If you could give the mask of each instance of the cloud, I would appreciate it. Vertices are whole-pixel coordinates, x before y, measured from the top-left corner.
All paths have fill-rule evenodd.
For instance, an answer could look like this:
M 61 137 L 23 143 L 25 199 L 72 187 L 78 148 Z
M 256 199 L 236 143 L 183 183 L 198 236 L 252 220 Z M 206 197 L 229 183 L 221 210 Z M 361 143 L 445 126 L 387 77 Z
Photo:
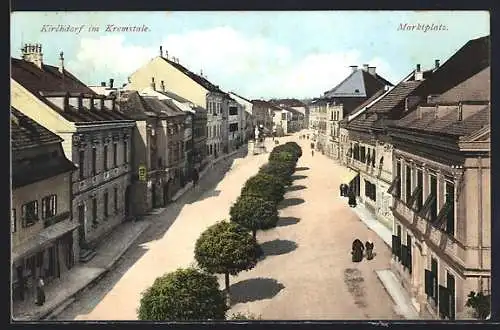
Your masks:
M 169 35 L 154 47 L 142 47 L 127 44 L 125 36 L 105 36 L 94 39 L 82 39 L 75 61 L 70 62 L 71 69 L 77 74 L 82 73 L 89 75 L 89 67 L 95 70 L 94 74 L 105 72 L 110 76 L 125 80 L 127 76 L 156 55 L 160 44 L 170 57 L 174 56 L 180 59 L 180 63 L 196 73 L 203 71 L 210 81 L 227 91 L 233 90 L 251 98 L 288 97 L 307 97 L 318 96 L 338 83 L 348 75 L 350 65 L 365 63 L 378 66 L 378 73 L 391 80 L 389 64 L 378 57 L 366 62 L 367 56 L 356 50 L 323 53 L 319 52 L 306 54 L 298 53 L 301 48 L 290 48 L 276 43 L 270 39 L 257 36 L 248 36 L 228 26 L 222 26 L 211 29 L 190 31 L 180 34 Z

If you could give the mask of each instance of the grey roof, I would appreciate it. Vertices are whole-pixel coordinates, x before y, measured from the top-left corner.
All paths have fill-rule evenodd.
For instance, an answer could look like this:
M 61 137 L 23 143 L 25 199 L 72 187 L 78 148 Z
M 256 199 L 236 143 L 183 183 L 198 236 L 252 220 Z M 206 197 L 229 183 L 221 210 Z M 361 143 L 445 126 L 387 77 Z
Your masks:
M 374 75 L 362 69 L 357 69 L 336 86 L 332 89 L 324 93 L 324 98 L 351 97 L 371 97 L 375 93 L 387 85 L 392 85 L 391 83 L 377 75 Z

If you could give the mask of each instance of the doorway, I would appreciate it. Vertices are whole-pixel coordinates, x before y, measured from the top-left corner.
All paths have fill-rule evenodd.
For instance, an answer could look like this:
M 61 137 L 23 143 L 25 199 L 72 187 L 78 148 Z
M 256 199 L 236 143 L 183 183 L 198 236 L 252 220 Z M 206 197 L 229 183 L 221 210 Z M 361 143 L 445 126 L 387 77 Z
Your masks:
M 125 219 L 129 219 L 127 218 L 129 217 L 131 212 L 130 213 L 131 202 L 130 204 L 131 196 L 131 191 L 130 186 L 127 186 L 127 187 L 125 191 L 125 208 L 124 206 L 125 214 Z
M 168 203 L 169 199 L 169 182 L 168 182 L 163 185 L 163 203 L 165 207 Z

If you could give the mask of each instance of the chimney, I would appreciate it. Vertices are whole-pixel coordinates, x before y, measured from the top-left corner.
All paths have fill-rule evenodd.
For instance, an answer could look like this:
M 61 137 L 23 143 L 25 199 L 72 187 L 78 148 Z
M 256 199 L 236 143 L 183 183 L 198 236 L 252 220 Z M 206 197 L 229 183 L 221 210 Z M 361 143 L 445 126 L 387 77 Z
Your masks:
M 460 102 L 458 106 L 458 121 L 462 121 L 463 119 L 463 104 Z
M 350 67 L 352 70 L 352 72 L 355 72 L 357 69 L 358 68 L 357 65 L 351 65 Z
M 435 62 L 435 69 L 439 68 L 440 64 L 440 60 L 438 59 L 436 59 Z
M 164 93 L 165 91 L 165 87 L 163 79 L 161 82 L 161 89 Z
M 63 52 L 60 52 L 60 61 L 59 72 L 62 74 L 64 74 L 64 56 Z
M 106 86 L 106 82 L 101 82 L 101 87 L 105 87 Z
M 363 69 L 364 71 L 368 71 L 369 65 L 370 64 L 363 64 Z
M 163 49 L 161 45 L 160 48 L 160 57 L 163 57 Z
M 200 72 L 200 76 L 203 77 L 203 71 L 201 68 Z
M 418 65 L 417 63 L 415 72 L 414 76 L 414 80 L 417 81 L 423 80 L 423 72 L 421 71 L 421 67 L 419 63 Z
M 376 67 L 372 66 L 370 66 L 369 68 L 368 66 L 368 71 L 370 74 L 375 76 L 376 74 Z
M 154 90 L 156 90 L 155 80 L 153 76 L 151 79 L 151 88 Z
M 23 48 L 22 49 L 22 59 L 26 61 L 30 62 L 36 65 L 37 67 L 42 68 L 43 64 L 43 60 L 42 47 L 40 44 L 25 44 Z
M 168 61 L 168 52 L 169 51 L 165 50 L 165 57 Z
M 111 78 L 110 80 L 109 78 L 109 88 L 113 89 L 111 88 L 113 88 L 114 81 L 115 80 Z

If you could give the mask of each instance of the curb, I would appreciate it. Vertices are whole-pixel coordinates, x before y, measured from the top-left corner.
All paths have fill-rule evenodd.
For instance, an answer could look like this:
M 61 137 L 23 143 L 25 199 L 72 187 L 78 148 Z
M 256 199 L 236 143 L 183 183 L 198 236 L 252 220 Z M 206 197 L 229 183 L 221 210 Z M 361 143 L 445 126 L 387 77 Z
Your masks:
M 141 234 L 145 232 L 153 223 L 149 221 L 147 225 L 141 230 L 137 232 L 129 242 L 106 267 L 103 271 L 81 288 L 56 305 L 48 311 L 40 315 L 28 319 L 27 321 L 40 320 L 52 320 L 55 318 L 67 308 L 76 300 L 77 296 L 86 290 L 91 288 L 99 282 L 108 272 L 112 270 L 115 265 L 128 250 L 137 240 Z M 216 159 L 209 164 L 205 170 L 200 173 L 200 178 L 205 175 L 208 171 L 210 169 L 220 161 L 221 161 L 236 154 L 240 150 L 236 150 L 232 152 Z M 173 199 L 174 201 L 178 199 L 193 187 L 193 185 L 191 181 L 184 187 L 184 191 L 180 191 Z
M 129 242 L 117 255 L 107 266 L 104 270 L 91 280 L 84 286 L 71 295 L 60 303 L 56 305 L 49 311 L 40 316 L 35 318 L 39 320 L 52 320 L 55 318 L 67 308 L 76 300 L 77 296 L 86 290 L 91 288 L 99 282 L 109 271 L 113 269 L 117 262 L 128 250 L 138 239 L 140 235 L 146 231 L 150 227 L 152 223 L 150 221 L 143 229 L 137 232 Z

